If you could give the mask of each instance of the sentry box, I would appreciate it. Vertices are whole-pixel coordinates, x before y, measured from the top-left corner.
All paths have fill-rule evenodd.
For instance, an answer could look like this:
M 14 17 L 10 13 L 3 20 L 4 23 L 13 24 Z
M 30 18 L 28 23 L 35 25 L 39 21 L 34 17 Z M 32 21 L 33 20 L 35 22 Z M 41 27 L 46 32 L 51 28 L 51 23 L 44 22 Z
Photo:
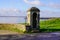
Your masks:
M 31 32 L 39 31 L 40 29 L 40 25 L 39 27 L 40 23 L 39 25 L 40 14 L 40 10 L 38 8 L 34 7 L 33 7 L 27 11 L 27 25 L 26 26 L 27 32 L 33 31 Z

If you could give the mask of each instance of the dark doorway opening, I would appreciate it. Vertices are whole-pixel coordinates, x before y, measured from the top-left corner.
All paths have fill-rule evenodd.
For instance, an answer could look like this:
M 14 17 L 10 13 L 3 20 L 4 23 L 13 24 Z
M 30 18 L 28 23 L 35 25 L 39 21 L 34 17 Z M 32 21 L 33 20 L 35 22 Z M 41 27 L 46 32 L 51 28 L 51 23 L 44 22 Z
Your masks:
M 37 26 L 37 13 L 34 12 L 33 15 L 33 23 L 32 21 L 33 25 L 33 28 L 36 28 Z

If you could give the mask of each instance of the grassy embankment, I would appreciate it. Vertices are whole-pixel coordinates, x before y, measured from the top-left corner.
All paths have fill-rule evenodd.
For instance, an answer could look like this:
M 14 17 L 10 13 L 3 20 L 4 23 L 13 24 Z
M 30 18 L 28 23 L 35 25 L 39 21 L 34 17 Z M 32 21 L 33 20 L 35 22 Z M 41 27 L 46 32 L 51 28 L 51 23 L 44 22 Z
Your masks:
M 60 18 L 54 18 L 49 20 L 46 20 L 46 21 L 40 21 L 40 30 L 41 30 L 41 32 L 53 32 L 53 31 L 60 31 Z M 24 29 L 24 26 L 23 29 L 24 29 L 22 32 L 21 28 L 22 27 L 21 24 L 0 24 L 0 30 L 10 30 L 10 31 L 14 31 L 19 33 L 22 33 L 25 29 Z M 25 24 L 22 24 L 25 25 Z M 21 26 L 21 27 L 20 26 Z
M 42 32 L 49 32 L 60 31 L 60 18 L 53 18 L 53 19 L 42 21 L 40 21 L 40 28 Z
M 0 24 L 0 30 L 8 30 L 14 32 L 23 33 L 25 31 L 24 26 L 23 24 Z M 22 28 L 22 26 L 23 26 L 23 27 Z M 24 30 L 23 31 L 23 29 L 24 29 Z

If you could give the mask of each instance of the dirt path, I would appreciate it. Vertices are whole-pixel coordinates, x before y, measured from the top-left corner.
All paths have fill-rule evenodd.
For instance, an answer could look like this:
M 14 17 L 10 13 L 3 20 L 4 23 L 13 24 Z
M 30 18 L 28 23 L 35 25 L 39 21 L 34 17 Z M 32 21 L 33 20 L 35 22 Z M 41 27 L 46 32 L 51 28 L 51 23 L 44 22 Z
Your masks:
M 6 30 L 0 30 L 0 35 L 12 34 L 19 34 L 16 32 L 14 32 Z
M 8 34 L 4 35 L 0 35 L 0 40 L 60 40 L 60 32 L 54 32 L 52 33 L 39 33 L 27 34 L 12 34 L 6 35 Z

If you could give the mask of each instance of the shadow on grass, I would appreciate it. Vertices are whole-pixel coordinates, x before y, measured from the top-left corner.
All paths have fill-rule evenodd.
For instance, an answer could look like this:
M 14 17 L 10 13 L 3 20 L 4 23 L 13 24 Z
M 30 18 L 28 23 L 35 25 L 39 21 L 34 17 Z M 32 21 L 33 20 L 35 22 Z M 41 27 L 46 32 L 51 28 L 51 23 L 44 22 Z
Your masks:
M 40 32 L 55 32 L 60 31 L 60 29 L 40 29 Z

